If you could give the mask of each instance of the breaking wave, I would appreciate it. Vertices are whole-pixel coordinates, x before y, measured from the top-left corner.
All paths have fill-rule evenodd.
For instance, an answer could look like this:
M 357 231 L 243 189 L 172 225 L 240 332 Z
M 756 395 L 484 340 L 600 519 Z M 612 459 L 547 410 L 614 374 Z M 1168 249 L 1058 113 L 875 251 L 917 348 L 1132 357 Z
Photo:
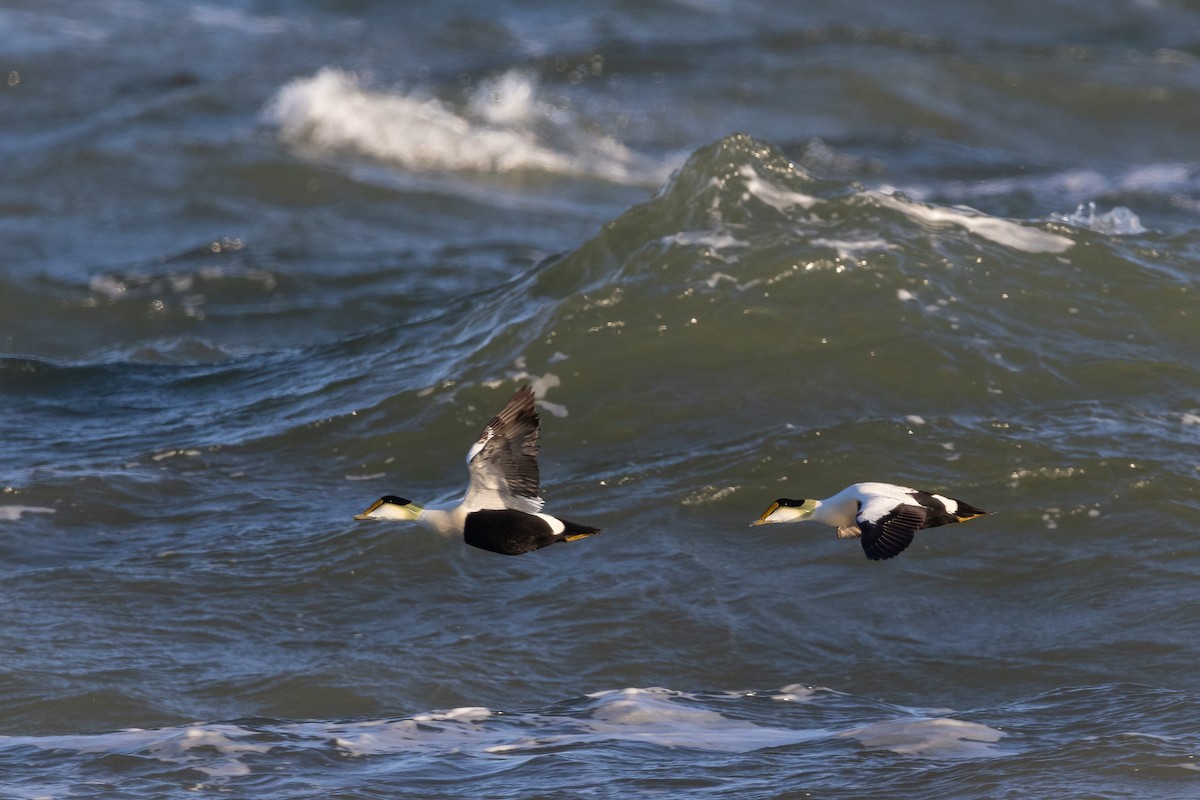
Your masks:
M 1006 734 L 984 724 L 893 706 L 880 706 L 868 721 L 850 712 L 858 700 L 832 690 L 796 685 L 766 693 L 742 692 L 696 694 L 655 687 L 599 691 L 561 705 L 533 712 L 504 712 L 474 705 L 387 719 L 293 722 L 265 720 L 201 723 L 153 729 L 132 729 L 92 734 L 0 737 L 0 763 L 18 756 L 42 763 L 84 755 L 89 763 L 122 757 L 150 775 L 186 771 L 195 777 L 194 789 L 228 787 L 247 777 L 276 774 L 284 762 L 293 776 L 300 779 L 311 756 L 334 757 L 374 763 L 382 757 L 390 760 L 389 771 L 415 770 L 431 759 L 457 759 L 463 774 L 484 775 L 549 754 L 625 745 L 645 747 L 644 756 L 653 761 L 656 751 L 690 750 L 698 753 L 743 754 L 774 748 L 853 741 L 860 747 L 917 759 L 949 760 L 992 758 L 1013 752 L 999 744 Z M 844 719 L 812 725 L 825 703 Z
M 311 76 L 294 80 L 279 90 L 265 112 L 286 141 L 323 150 L 358 153 L 415 172 L 449 171 L 488 174 L 540 172 L 633 185 L 656 185 L 668 175 L 671 166 L 638 154 L 610 136 L 589 130 L 587 123 L 543 96 L 536 76 L 520 70 L 511 70 L 481 83 L 460 105 L 417 91 L 371 89 L 360 76 L 335 68 L 326 68 Z

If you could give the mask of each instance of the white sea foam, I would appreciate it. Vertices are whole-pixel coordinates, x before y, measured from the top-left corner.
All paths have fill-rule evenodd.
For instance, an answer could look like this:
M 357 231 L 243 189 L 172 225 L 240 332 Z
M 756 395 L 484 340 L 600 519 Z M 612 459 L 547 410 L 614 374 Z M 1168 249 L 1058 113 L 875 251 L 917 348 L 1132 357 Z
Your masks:
M 728 251 L 750 247 L 750 243 L 735 237 L 726 232 L 715 230 L 692 230 L 679 232 L 660 240 L 665 244 L 691 248 L 704 248 L 706 257 L 718 259 L 727 264 L 735 264 L 740 257 L 736 254 Z M 710 288 L 716 286 L 716 281 L 710 280 L 708 284 Z
M 1058 253 L 1066 251 L 1074 245 L 1073 239 L 1028 225 L 992 216 L 968 207 L 948 207 L 924 204 L 897 195 L 887 189 L 863 191 L 860 196 L 872 199 L 881 206 L 898 211 L 921 224 L 959 226 L 980 237 L 1016 250 L 1032 253 Z M 743 165 L 738 171 L 745 182 L 747 196 L 752 196 L 782 212 L 788 212 L 793 209 L 808 210 L 826 201 L 818 197 L 786 189 L 764 178 L 751 165 Z M 857 259 L 860 253 L 892 249 L 894 245 L 879 239 L 852 241 L 816 239 L 813 243 L 835 248 L 843 259 Z
M 817 688 L 800 684 L 792 684 L 780 688 L 777 693 L 771 695 L 771 699 L 783 702 L 809 702 L 821 692 Z
M 555 373 L 549 372 L 539 375 L 522 370 L 511 377 L 516 380 L 523 382 L 528 381 L 537 401 L 538 407 L 558 418 L 567 417 L 570 412 L 565 405 L 548 401 L 546 397 L 548 391 L 561 385 L 561 379 Z
M 725 272 L 717 271 L 704 281 L 708 288 L 714 288 L 723 282 L 729 282 L 738 285 L 738 281 L 736 277 Z
M 51 514 L 55 513 L 55 509 L 46 507 L 15 505 L 0 505 L 0 521 L 4 521 L 11 522 L 20 520 L 26 514 Z
M 194 457 L 199 456 L 203 453 L 196 449 L 171 449 L 151 455 L 151 459 L 156 462 L 171 458 L 183 456 L 184 457 Z
M 829 731 L 764 726 L 728 717 L 715 711 L 694 707 L 676 700 L 688 696 L 660 688 L 637 689 L 631 688 L 590 694 L 600 702 L 589 720 L 583 722 L 584 728 L 601 737 L 649 742 L 666 747 L 684 747 L 701 750 L 743 752 L 825 738 L 829 737 Z
M 719 487 L 711 485 L 706 485 L 685 496 L 681 502 L 684 506 L 695 506 L 711 504 L 722 500 L 738 491 L 741 487 L 736 485 Z
M 1095 202 L 1080 204 L 1073 213 L 1064 215 L 1058 214 L 1051 215 L 1050 219 L 1084 229 L 1110 235 L 1137 235 L 1147 231 L 1136 214 L 1127 208 L 1118 206 L 1107 212 L 1097 213 Z
M 147 729 L 132 728 L 109 733 L 54 736 L 20 736 L 0 737 L 0 748 L 35 748 L 48 751 L 72 751 L 77 753 L 139 755 L 166 763 L 182 765 L 215 779 L 225 779 L 250 774 L 250 767 L 240 759 L 245 755 L 269 753 L 273 745 L 249 740 L 255 733 L 235 724 L 213 723 L 196 723 L 173 728 Z
M 1002 754 L 995 744 L 1004 734 L 985 725 L 943 717 L 914 716 L 880 721 L 843 730 L 787 724 L 797 715 L 788 705 L 840 693 L 796 684 L 784 687 L 768 697 L 780 702 L 778 719 L 763 723 L 756 693 L 734 692 L 699 695 L 656 687 L 609 690 L 587 694 L 587 704 L 572 711 L 501 713 L 485 707 L 469 706 L 426 712 L 409 717 L 328 722 L 198 723 L 164 729 L 129 729 L 107 733 L 58 736 L 0 736 L 0 752 L 38 750 L 46 752 L 136 756 L 204 774 L 213 787 L 261 770 L 278 770 L 280 761 L 305 748 L 326 753 L 331 747 L 347 757 L 429 758 L 456 754 L 513 758 L 531 757 L 547 747 L 592 747 L 620 741 L 722 753 L 746 753 L 761 749 L 850 738 L 868 748 L 889 750 L 909 757 L 949 759 L 987 757 Z M 742 718 L 742 703 L 755 704 L 744 712 L 761 715 L 755 722 Z M 735 717 L 724 712 L 733 707 Z
M 468 104 L 469 110 L 477 117 L 493 125 L 506 126 L 528 125 L 537 122 L 539 113 L 553 113 L 554 107 L 536 106 L 537 79 L 532 75 L 523 71 L 511 70 L 481 83 L 472 94 Z
M 518 169 L 542 169 L 554 172 L 570 172 L 570 165 L 563 156 L 539 145 L 530 134 L 508 129 L 473 126 L 471 122 L 437 99 L 411 94 L 379 92 L 366 89 L 356 75 L 328 67 L 309 78 L 296 79 L 279 91 L 267 113 L 281 126 L 284 137 L 325 148 L 350 149 L 415 170 L 469 170 L 485 172 L 502 172 Z
M 832 248 L 837 251 L 839 258 L 846 260 L 861 260 L 861 254 L 896 249 L 896 245 L 881 239 L 847 240 L 836 240 L 819 238 L 811 240 L 810 244 Z
M 982 724 L 947 718 L 916 718 L 885 721 L 851 729 L 837 735 L 841 738 L 853 738 L 869 749 L 885 749 L 899 754 L 919 757 L 949 759 L 991 757 L 1004 754 L 1002 750 L 994 745 L 1006 734 L 1001 731 Z
M 110 275 L 94 275 L 89 280 L 89 288 L 93 293 L 101 295 L 110 299 L 116 299 L 121 297 L 127 292 L 128 288 L 125 282 Z
M 739 169 L 739 173 L 745 180 L 745 187 L 748 193 L 763 202 L 781 211 L 785 212 L 793 208 L 808 209 L 822 202 L 819 198 L 809 195 L 782 188 L 760 176 L 752 166 L 744 165 Z
M 554 403 L 543 400 L 538 402 L 540 407 L 552 415 L 558 418 L 568 417 L 569 411 L 564 404 Z
M 670 167 L 636 155 L 615 139 L 589 131 L 568 114 L 539 98 L 537 78 L 521 71 L 510 71 L 480 85 L 462 109 L 418 91 L 369 89 L 357 75 L 327 67 L 311 77 L 295 79 L 280 90 L 266 109 L 266 116 L 278 125 L 284 140 L 319 149 L 356 152 L 415 172 L 442 171 L 498 174 L 532 170 L 572 176 L 583 176 L 637 185 L 663 181 Z M 565 150 L 549 145 L 538 132 L 543 128 L 572 149 Z
M 378 480 L 387 477 L 387 473 L 381 472 L 380 473 L 360 474 L 345 474 L 344 479 L 348 481 L 367 481 Z
M 549 389 L 561 386 L 561 379 L 554 373 L 548 372 L 540 376 L 526 376 L 533 378 L 531 388 L 536 398 L 544 400 Z
M 685 246 L 695 246 L 706 247 L 716 251 L 737 248 L 745 248 L 750 246 L 749 242 L 737 238 L 727 233 L 708 230 L 683 231 L 665 238 L 664 241 Z
M 315 738 L 332 737 L 335 744 L 349 755 L 360 756 L 422 751 L 447 752 L 462 749 L 483 751 L 502 740 L 504 733 L 490 730 L 481 724 L 495 716 L 491 710 L 483 707 L 464 707 L 417 715 L 410 718 L 353 722 L 332 726 L 322 723 L 310 723 L 304 727 L 304 732 Z
M 1100 195 L 1133 192 L 1143 192 L 1163 194 L 1192 194 L 1200 185 L 1200 174 L 1192 163 L 1138 164 L 1118 173 L 1107 173 L 1086 169 L 1073 169 L 1047 174 L 1033 174 L 1007 178 L 998 177 L 983 181 L 942 181 L 930 186 L 906 185 L 903 190 L 907 196 L 922 199 L 935 195 L 967 198 L 994 197 L 1020 193 L 1066 198 L 1068 202 L 1082 204 Z
M 864 194 L 883 206 L 900 212 L 919 223 L 933 225 L 950 224 L 959 226 L 982 238 L 1023 252 L 1034 253 L 1061 253 L 1072 247 L 1074 243 L 1070 238 L 982 213 L 965 207 L 952 208 L 922 204 L 882 191 L 869 191 Z
M 486 707 L 470 706 L 472 707 L 462 707 L 441 711 L 430 712 L 425 714 L 416 715 L 411 718 L 413 721 L 422 723 L 451 721 L 458 722 L 479 722 L 491 718 L 495 713 Z

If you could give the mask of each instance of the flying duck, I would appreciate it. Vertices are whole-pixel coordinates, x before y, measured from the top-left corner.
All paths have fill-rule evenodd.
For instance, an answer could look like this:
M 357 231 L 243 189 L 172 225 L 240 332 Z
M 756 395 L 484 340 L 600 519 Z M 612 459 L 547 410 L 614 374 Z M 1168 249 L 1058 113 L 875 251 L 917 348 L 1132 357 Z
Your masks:
M 467 460 L 470 479 L 467 492 L 458 504 L 440 507 L 424 506 L 394 495 L 383 496 L 362 513 L 355 516 L 356 520 L 375 519 L 410 520 L 443 535 L 462 535 L 466 544 L 501 554 L 518 555 L 562 541 L 572 541 L 599 533 L 600 529 L 570 522 L 541 512 L 544 502 L 540 495 L 538 457 L 539 419 L 534 406 L 534 394 L 530 386 L 523 386 L 485 427 L 480 437 L 468 451 Z
M 783 498 L 776 500 L 752 525 L 793 522 L 811 519 L 836 527 L 838 538 L 860 538 L 867 559 L 878 560 L 889 559 L 901 553 L 911 542 L 917 530 L 964 521 L 993 513 L 942 495 L 887 483 L 867 482 L 854 484 L 824 500 L 795 500 Z

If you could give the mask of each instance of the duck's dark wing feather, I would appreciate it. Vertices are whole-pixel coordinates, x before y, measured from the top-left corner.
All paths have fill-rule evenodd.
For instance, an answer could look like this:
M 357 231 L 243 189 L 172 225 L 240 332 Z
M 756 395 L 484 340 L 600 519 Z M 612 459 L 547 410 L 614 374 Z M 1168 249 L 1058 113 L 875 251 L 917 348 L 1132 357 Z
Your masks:
M 860 516 L 856 519 L 862 532 L 861 543 L 868 559 L 881 560 L 893 558 L 907 548 L 914 538 L 915 531 L 923 527 L 927 511 L 923 508 L 915 505 L 899 505 L 873 523 Z

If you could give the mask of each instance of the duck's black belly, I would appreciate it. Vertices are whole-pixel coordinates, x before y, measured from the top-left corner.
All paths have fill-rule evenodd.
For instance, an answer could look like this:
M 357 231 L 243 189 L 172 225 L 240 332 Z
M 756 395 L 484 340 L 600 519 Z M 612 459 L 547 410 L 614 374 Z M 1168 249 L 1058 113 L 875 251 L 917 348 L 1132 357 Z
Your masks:
M 472 511 L 467 517 L 464 526 L 464 541 L 469 545 L 493 552 L 510 555 L 518 555 L 542 548 L 560 540 L 561 536 L 554 533 L 548 523 L 539 517 L 524 512 L 508 509 Z

